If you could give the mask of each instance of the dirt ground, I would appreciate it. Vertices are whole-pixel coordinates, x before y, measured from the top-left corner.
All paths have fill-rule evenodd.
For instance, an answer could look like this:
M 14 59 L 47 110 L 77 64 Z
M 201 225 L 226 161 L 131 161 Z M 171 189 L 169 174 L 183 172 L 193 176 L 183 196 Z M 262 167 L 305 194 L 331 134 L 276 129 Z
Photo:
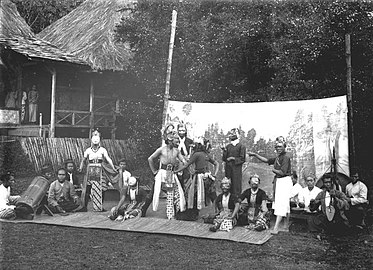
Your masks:
M 256 245 L 220 240 L 201 239 L 190 237 L 92 229 L 77 228 L 35 224 L 20 224 L 0 222 L 0 269 L 178 269 L 286 269 L 373 269 L 373 229 L 371 225 L 369 230 L 348 236 L 338 237 L 307 233 L 305 225 L 298 223 L 293 224 L 288 233 L 281 232 L 262 245 Z M 29 181 L 17 181 L 13 190 L 18 191 L 25 190 Z
M 317 235 L 304 232 L 300 224 L 292 226 L 290 233 L 282 232 L 262 245 L 254 245 L 221 240 L 211 240 L 188 237 L 90 229 L 86 229 L 34 224 L 20 224 L 0 222 L 1 269 L 177 269 L 241 269 L 245 268 L 260 269 L 372 269 L 373 263 L 373 234 L 368 232 L 357 235 L 340 237 L 321 236 L 321 240 Z

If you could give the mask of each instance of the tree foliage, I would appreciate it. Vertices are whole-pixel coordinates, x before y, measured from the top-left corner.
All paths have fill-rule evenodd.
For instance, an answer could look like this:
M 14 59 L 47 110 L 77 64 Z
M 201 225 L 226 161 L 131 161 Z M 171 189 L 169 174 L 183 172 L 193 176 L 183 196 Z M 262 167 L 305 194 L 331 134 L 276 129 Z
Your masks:
M 373 114 L 372 110 L 373 94 L 371 90 L 373 85 L 373 36 L 372 32 L 373 18 L 373 4 L 369 1 L 344 1 L 340 0 L 324 1 L 292 1 L 264 0 L 252 1 L 148 0 L 139 0 L 129 19 L 124 20 L 117 29 L 116 36 L 119 41 L 129 42 L 134 53 L 130 72 L 136 76 L 139 83 L 146 89 L 149 99 L 155 100 L 157 105 L 149 105 L 147 109 L 139 109 L 133 104 L 125 107 L 124 111 L 129 123 L 135 123 L 127 131 L 126 135 L 132 137 L 140 136 L 142 132 L 137 132 L 140 121 L 146 120 L 141 130 L 152 130 L 156 137 L 149 141 L 158 142 L 162 108 L 162 102 L 165 83 L 172 10 L 177 9 L 178 15 L 171 78 L 171 98 L 176 100 L 214 102 L 245 102 L 306 99 L 327 97 L 346 94 L 345 34 L 351 34 L 352 79 L 355 137 L 358 159 L 355 163 L 361 162 L 363 167 L 369 168 L 368 163 L 370 153 L 368 149 L 373 148 L 372 133 Z M 21 14 L 36 33 L 80 4 L 84 0 L 14 0 Z
M 26 20 L 27 24 L 30 26 L 34 33 L 38 33 L 55 21 L 67 14 L 72 10 L 82 3 L 85 0 L 12 0 L 17 6 L 17 8 L 22 17 Z
M 373 41 L 372 29 L 373 21 L 373 4 L 368 1 L 243 1 L 197 1 L 191 0 L 181 1 L 162 1 L 140 0 L 131 17 L 123 21 L 117 32 L 118 39 L 129 41 L 135 53 L 132 65 L 133 71 L 147 90 L 149 97 L 162 98 L 165 82 L 172 9 L 178 10 L 178 16 L 171 77 L 171 98 L 176 100 L 214 102 L 245 102 L 306 99 L 328 97 L 346 94 L 346 77 L 345 34 L 351 34 L 353 77 L 352 85 L 354 93 L 355 131 L 357 138 L 366 138 L 370 136 L 363 126 L 370 125 L 372 114 L 370 105 L 373 100 L 373 94 L 368 89 L 372 89 Z M 363 145 L 356 145 L 363 160 L 368 154 Z

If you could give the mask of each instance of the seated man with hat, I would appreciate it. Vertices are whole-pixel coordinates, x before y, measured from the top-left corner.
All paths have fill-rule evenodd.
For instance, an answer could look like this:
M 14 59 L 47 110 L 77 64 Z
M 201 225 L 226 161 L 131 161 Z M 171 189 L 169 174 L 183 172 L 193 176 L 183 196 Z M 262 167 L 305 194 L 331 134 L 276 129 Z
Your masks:
M 117 206 L 113 207 L 109 216 L 110 219 L 113 220 L 120 221 L 133 218 L 138 216 L 139 218 L 142 214 L 142 209 L 146 201 L 147 193 L 143 188 L 139 187 L 138 181 L 135 177 L 131 176 L 128 180 L 128 190 L 126 187 L 126 193 L 122 194 L 121 198 Z

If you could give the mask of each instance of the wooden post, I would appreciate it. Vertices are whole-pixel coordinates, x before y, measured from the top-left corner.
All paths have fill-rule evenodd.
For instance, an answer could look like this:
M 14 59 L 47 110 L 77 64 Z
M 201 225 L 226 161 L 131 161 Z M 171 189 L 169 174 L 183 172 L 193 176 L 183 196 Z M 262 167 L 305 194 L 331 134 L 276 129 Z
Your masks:
M 54 138 L 55 136 L 55 113 L 56 95 L 56 81 L 57 83 L 56 76 L 56 70 L 53 68 L 50 69 L 50 70 L 52 74 L 52 80 L 51 99 L 51 110 L 50 127 L 49 136 L 50 138 Z
M 356 165 L 355 144 L 355 137 L 354 132 L 353 117 L 354 113 L 353 112 L 352 91 L 352 81 L 351 68 L 352 70 L 351 63 L 351 51 L 350 34 L 346 34 L 345 37 L 346 56 L 347 76 L 347 97 L 348 113 L 349 111 L 348 117 L 348 121 L 350 132 L 351 137 L 351 141 L 352 159 L 350 157 L 350 161 L 352 161 L 352 166 L 350 165 L 350 169 L 351 167 Z
M 89 137 L 91 138 L 92 129 L 94 128 L 94 85 L 93 78 L 91 75 L 90 82 L 90 95 L 89 104 L 90 118 L 89 122 L 90 126 Z
M 43 135 L 43 127 L 42 120 L 43 122 L 42 118 L 42 114 L 40 111 L 39 116 L 39 137 L 42 137 Z
M 167 112 L 169 97 L 170 80 L 171 76 L 172 58 L 174 43 L 176 28 L 177 15 L 177 11 L 173 9 L 172 13 L 172 17 L 171 32 L 169 47 L 169 54 L 167 66 L 166 81 L 165 91 L 164 96 L 164 105 L 162 121 L 162 127 L 166 126 L 165 125 Z

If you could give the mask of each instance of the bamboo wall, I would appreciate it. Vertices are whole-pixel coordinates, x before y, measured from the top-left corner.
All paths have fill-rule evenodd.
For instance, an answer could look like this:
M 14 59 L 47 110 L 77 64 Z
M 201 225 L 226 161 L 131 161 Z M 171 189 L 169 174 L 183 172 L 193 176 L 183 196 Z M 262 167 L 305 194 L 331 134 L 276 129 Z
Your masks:
M 31 137 L 17 139 L 20 141 L 20 142 L 24 152 L 28 157 L 30 161 L 34 166 L 36 172 L 40 172 L 44 164 L 51 163 L 55 171 L 60 167 L 63 166 L 66 159 L 73 159 L 75 163 L 78 167 L 83 157 L 84 150 L 90 147 L 90 139 L 74 138 L 53 138 Z M 102 140 L 101 145 L 107 149 L 109 155 L 115 164 L 118 164 L 118 160 L 122 158 L 126 158 L 129 165 L 133 167 L 137 162 L 139 158 L 139 152 L 134 142 L 130 140 L 126 141 L 122 140 Z

